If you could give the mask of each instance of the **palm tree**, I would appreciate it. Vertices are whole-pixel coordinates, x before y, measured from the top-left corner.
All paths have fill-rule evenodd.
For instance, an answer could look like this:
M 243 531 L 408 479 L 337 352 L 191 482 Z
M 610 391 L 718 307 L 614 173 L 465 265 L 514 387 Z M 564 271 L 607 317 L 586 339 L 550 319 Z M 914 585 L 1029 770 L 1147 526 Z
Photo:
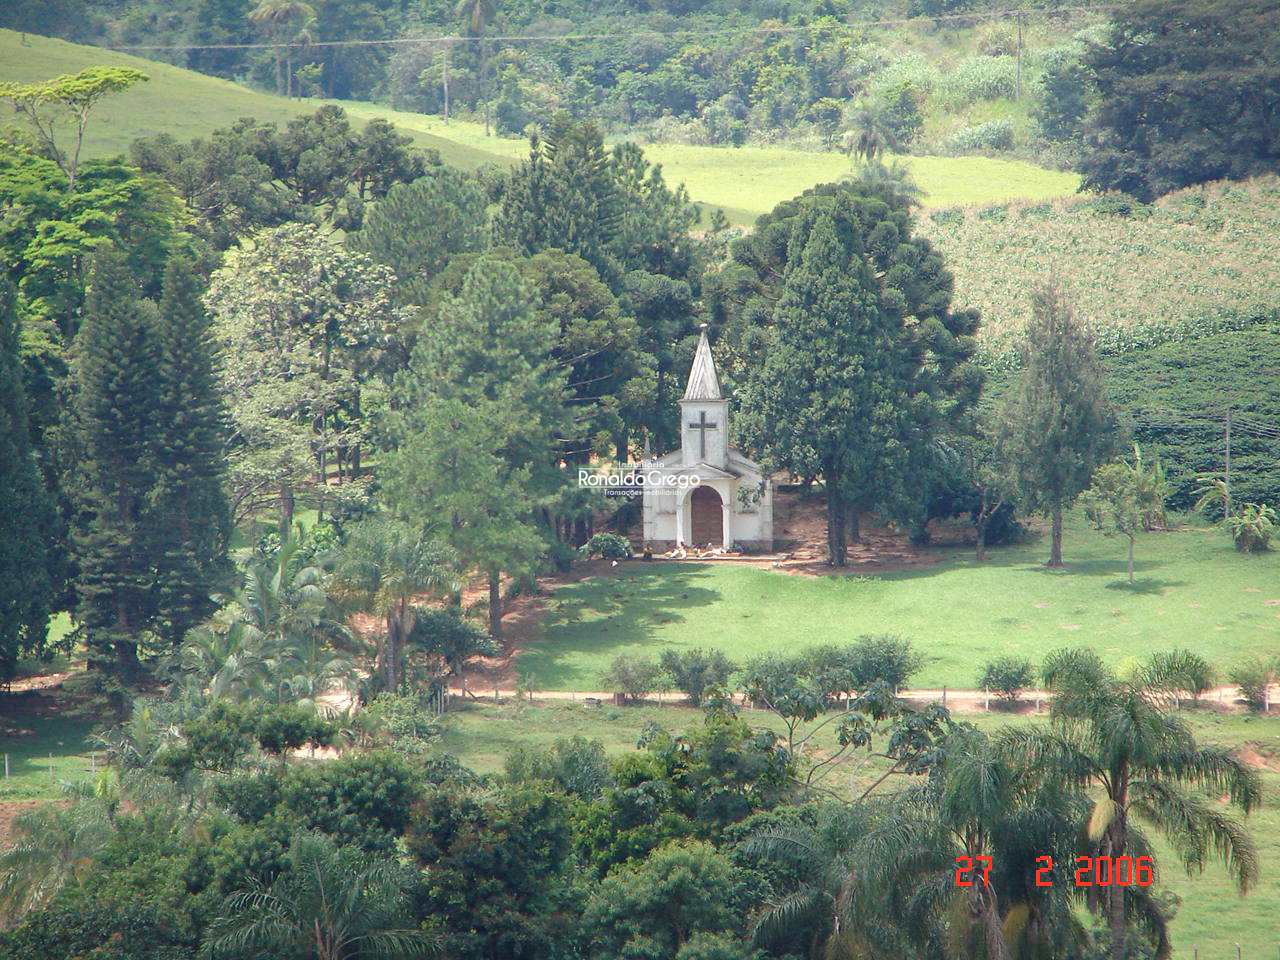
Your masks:
M 284 51 L 286 45 L 285 39 L 294 21 L 300 20 L 305 22 L 315 17 L 315 8 L 302 0 L 260 0 L 259 4 L 248 15 L 249 20 L 263 30 L 274 51 L 276 93 L 283 96 L 287 93 L 284 69 L 285 64 Z
M 880 159 L 886 152 L 896 150 L 898 146 L 893 133 L 878 111 L 865 107 L 855 113 L 853 126 L 844 136 L 844 151 L 850 155 L 861 158 L 864 163 L 870 164 Z
M 300 524 L 296 532 L 287 535 L 273 556 L 248 563 L 242 587 L 235 594 L 236 617 L 226 630 L 195 631 L 184 643 L 179 654 L 179 665 L 199 690 L 212 698 L 262 696 L 277 702 L 298 697 L 311 701 L 336 685 L 350 686 L 353 665 L 342 648 L 351 641 L 350 631 L 343 625 L 329 596 L 324 571 L 301 552 L 305 531 Z
M 340 847 L 323 835 L 299 833 L 291 843 L 286 870 L 269 886 L 255 880 L 226 899 L 224 914 L 212 924 L 202 952 L 207 957 L 273 956 L 306 957 L 315 960 L 352 960 L 365 955 L 397 960 L 411 960 L 435 955 L 439 948 L 429 934 L 413 927 L 408 905 L 408 874 L 396 860 L 371 860 L 353 848 Z
M 798 939 L 808 939 L 808 956 L 814 960 L 851 960 L 861 955 L 862 940 L 850 933 L 850 925 L 843 920 L 849 901 L 849 884 L 856 868 L 856 847 L 869 830 L 869 805 L 830 804 L 823 807 L 814 826 L 801 822 L 772 826 L 754 834 L 742 848 L 746 855 L 767 860 L 785 869 L 795 880 L 793 888 L 783 896 L 767 903 L 756 917 L 752 930 L 758 943 L 781 948 Z
M 80 883 L 112 835 L 113 806 L 93 798 L 81 797 L 67 806 L 49 804 L 23 812 L 15 821 L 17 839 L 0 854 L 0 915 L 6 927 L 12 926 L 25 915 L 42 907 L 67 885 Z
M 480 60 L 479 69 L 481 96 L 485 98 L 485 135 L 489 136 L 489 110 L 485 83 L 487 68 L 486 43 L 483 37 L 485 31 L 496 16 L 497 10 L 495 0 L 458 0 L 455 9 L 455 15 L 465 21 L 468 35 L 477 38 Z
M 849 888 L 847 911 L 863 926 L 869 939 L 894 946 L 895 953 L 940 953 L 950 956 L 983 956 L 988 960 L 1012 960 L 1083 936 L 1071 919 L 1065 887 L 1037 888 L 1027 880 L 1035 875 L 1037 857 L 1047 854 L 1067 861 L 1083 804 L 1081 799 L 973 727 L 957 726 L 943 743 L 941 754 L 928 782 L 893 798 L 857 850 L 854 861 L 861 867 Z M 956 864 L 969 864 L 968 886 L 957 885 Z
M 460 590 L 451 554 L 445 546 L 402 523 L 376 518 L 358 525 L 350 534 L 342 549 L 335 571 L 335 593 L 362 608 L 375 612 L 385 619 L 385 637 L 378 647 L 376 669 L 386 690 L 397 691 L 402 683 L 405 643 L 414 628 L 415 616 L 413 601 L 425 594 L 439 595 Z
M 1167 837 L 1188 871 L 1202 869 L 1212 853 L 1225 864 L 1242 894 L 1258 879 L 1258 857 L 1251 838 L 1235 818 L 1218 808 L 1219 796 L 1247 814 L 1259 805 L 1262 797 L 1259 776 L 1226 748 L 1200 746 L 1182 720 L 1166 706 L 1171 691 L 1186 688 L 1176 661 L 1154 661 L 1129 679 L 1118 679 L 1091 650 L 1062 650 L 1050 656 L 1044 667 L 1044 682 L 1053 695 L 1049 730 L 1007 732 L 1004 743 L 1039 768 L 1056 770 L 1065 782 L 1098 791 L 1087 820 L 1087 836 L 1099 856 L 1117 857 L 1146 854 L 1150 847 L 1138 824 L 1149 826 Z M 1162 917 L 1141 887 L 1104 887 L 1091 905 L 1109 920 L 1112 955 L 1119 960 L 1126 955 L 1125 939 L 1132 922 L 1145 926 L 1166 950 Z

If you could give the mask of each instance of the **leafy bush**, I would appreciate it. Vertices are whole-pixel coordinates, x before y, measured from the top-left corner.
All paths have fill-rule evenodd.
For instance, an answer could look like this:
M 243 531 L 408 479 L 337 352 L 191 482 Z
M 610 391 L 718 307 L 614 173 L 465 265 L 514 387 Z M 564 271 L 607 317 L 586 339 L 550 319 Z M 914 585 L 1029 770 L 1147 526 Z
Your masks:
M 698 648 L 684 651 L 670 650 L 663 651 L 660 658 L 660 665 L 671 678 L 675 687 L 687 695 L 695 706 L 701 706 L 704 694 L 708 689 L 724 687 L 736 667 L 721 651 Z
M 520 744 L 510 753 L 505 764 L 506 777 L 514 783 L 538 780 L 550 780 L 566 793 L 588 800 L 598 799 L 613 782 L 610 765 L 602 743 L 579 736 L 568 738 L 558 738 L 550 749 Z
M 619 693 L 632 700 L 641 700 L 658 688 L 663 675 L 663 670 L 657 661 L 648 658 L 632 657 L 620 655 L 613 661 L 604 681 L 610 690 Z
M 409 810 L 418 797 L 417 776 L 402 759 L 387 751 L 374 752 L 344 757 L 323 764 L 292 767 L 281 785 L 279 812 L 308 828 L 329 834 L 341 843 L 351 843 L 371 852 L 391 851 L 408 824 Z
M 385 692 L 380 694 L 363 710 L 356 715 L 356 723 L 362 733 L 374 738 L 384 738 L 392 744 L 397 751 L 414 756 L 424 756 L 439 737 L 439 722 L 435 715 L 417 694 L 402 695 Z
M 1006 150 L 1012 148 L 1014 141 L 1014 128 L 1011 120 L 1005 119 L 997 119 L 959 130 L 949 138 L 947 145 L 949 149 L 958 152 L 981 150 Z
M 33 960 L 37 958 L 92 958 L 96 960 L 180 960 L 193 956 L 198 945 L 182 935 L 176 917 L 168 917 L 161 909 L 138 905 L 96 905 L 86 908 L 83 904 L 57 905 L 31 917 L 26 923 L 0 935 L 0 960 Z
M 597 556 L 605 559 L 616 560 L 627 559 L 632 555 L 630 543 L 626 538 L 613 533 L 602 532 L 593 535 L 582 548 L 583 555 L 590 557 Z
M 1008 656 L 995 659 L 987 663 L 979 684 L 984 689 L 998 693 L 1007 701 L 1012 702 L 1017 700 L 1023 691 L 1034 682 L 1035 672 L 1030 659 Z
M 500 651 L 499 646 L 482 627 L 467 619 L 456 608 L 422 609 L 417 612 L 414 626 L 408 637 L 407 647 L 410 652 L 426 659 L 429 674 L 434 677 L 448 676 L 459 672 L 467 661 L 476 656 L 496 656 Z
M 1240 688 L 1241 694 L 1249 708 L 1257 712 L 1263 711 L 1268 704 L 1267 689 L 1280 678 L 1280 662 L 1272 658 L 1250 660 L 1235 667 L 1229 674 L 1229 681 Z
M 924 657 L 913 650 L 910 641 L 894 635 L 873 635 L 860 638 L 853 645 L 853 669 L 852 676 L 857 690 L 864 690 L 878 682 L 885 683 L 895 691 L 905 686 L 910 677 L 924 665 Z
M 315 709 L 292 704 L 279 705 L 261 705 L 253 722 L 253 734 L 262 750 L 282 757 L 289 751 L 309 745 L 320 746 L 331 742 L 336 732 L 335 725 L 319 715 Z
M 1231 532 L 1237 550 L 1246 553 L 1265 552 L 1268 548 L 1275 529 L 1277 516 L 1274 509 L 1264 504 L 1252 503 L 1244 503 L 1238 512 L 1227 518 L 1226 522 Z

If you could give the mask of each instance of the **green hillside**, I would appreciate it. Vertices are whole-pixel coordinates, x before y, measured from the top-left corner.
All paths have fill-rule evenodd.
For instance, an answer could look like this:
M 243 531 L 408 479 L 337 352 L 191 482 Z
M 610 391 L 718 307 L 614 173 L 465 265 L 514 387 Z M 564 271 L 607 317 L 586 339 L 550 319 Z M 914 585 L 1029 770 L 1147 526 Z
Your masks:
M 151 81 L 103 104 L 89 133 L 88 156 L 110 155 L 125 151 L 134 138 L 166 132 L 183 139 L 197 136 L 246 116 L 283 123 L 293 116 L 314 110 L 321 100 L 289 100 L 191 71 L 111 51 L 0 30 L 0 80 L 28 81 L 74 72 L 94 64 L 129 65 L 149 72 Z M 694 199 L 723 209 L 733 223 L 743 224 L 816 183 L 833 180 L 849 172 L 850 160 L 839 153 L 755 147 L 734 148 L 669 144 L 646 144 L 646 155 L 663 166 L 668 181 L 685 183 Z M 1073 174 L 1047 170 L 1023 161 L 973 157 L 906 157 L 930 207 L 1023 200 L 1037 202 L 1075 193 L 1079 179 Z M 524 140 L 485 137 L 481 125 L 391 109 L 368 103 L 342 102 L 342 106 L 358 120 L 384 116 L 412 137 L 418 146 L 437 149 L 448 163 L 470 170 L 486 162 L 511 163 L 528 150 Z
M 79 71 L 93 65 L 126 66 L 144 70 L 151 81 L 105 101 L 97 110 L 89 132 L 85 155 L 92 157 L 124 153 L 133 139 L 165 132 L 187 140 L 246 117 L 285 124 L 293 116 L 314 111 L 317 101 L 292 100 L 254 91 L 240 85 L 170 65 L 99 48 L 0 29 L 0 81 L 28 82 Z M 447 162 L 469 169 L 495 159 L 472 148 L 444 140 L 416 130 L 408 130 L 419 147 L 437 149 Z

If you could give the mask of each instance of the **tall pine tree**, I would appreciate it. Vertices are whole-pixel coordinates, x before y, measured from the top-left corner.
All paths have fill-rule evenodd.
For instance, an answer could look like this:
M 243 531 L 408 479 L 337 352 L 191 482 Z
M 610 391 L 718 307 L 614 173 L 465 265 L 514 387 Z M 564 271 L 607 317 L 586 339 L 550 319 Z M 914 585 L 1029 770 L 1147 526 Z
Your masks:
M 71 468 L 68 485 L 77 507 L 72 541 L 78 568 L 76 577 L 77 617 L 86 630 L 92 664 L 130 676 L 136 672 L 139 635 L 150 626 L 154 615 L 155 544 L 149 507 L 154 484 L 153 448 L 159 405 L 159 347 L 155 307 L 139 300 L 124 257 L 113 247 L 104 247 L 95 255 L 83 324 L 75 340 L 74 393 L 69 412 L 79 459 Z
M 47 544 L 52 525 L 53 511 L 34 459 L 18 345 L 16 292 L 10 280 L 0 275 L 0 497 L 0 639 L 0 680 L 12 677 L 18 656 L 39 649 L 45 640 L 53 590 L 47 563 Z
M 159 631 L 175 646 L 190 628 L 207 618 L 217 606 L 210 594 L 228 576 L 227 546 L 230 533 L 230 510 L 224 487 L 226 413 L 217 384 L 209 317 L 200 303 L 201 288 L 188 260 L 175 255 L 166 268 L 158 329 L 158 415 L 152 441 L 157 474 L 151 503 L 155 519 L 157 574 L 155 597 Z
M 1104 376 L 1092 336 L 1055 279 L 1032 293 L 1032 316 L 1027 328 L 1019 382 L 1007 400 L 1004 412 L 1008 463 L 1024 508 L 1047 513 L 1051 520 L 1049 568 L 1062 568 L 1063 513 L 1088 486 L 1097 466 L 1106 461 L 1114 450 L 1117 417 L 1106 398 Z

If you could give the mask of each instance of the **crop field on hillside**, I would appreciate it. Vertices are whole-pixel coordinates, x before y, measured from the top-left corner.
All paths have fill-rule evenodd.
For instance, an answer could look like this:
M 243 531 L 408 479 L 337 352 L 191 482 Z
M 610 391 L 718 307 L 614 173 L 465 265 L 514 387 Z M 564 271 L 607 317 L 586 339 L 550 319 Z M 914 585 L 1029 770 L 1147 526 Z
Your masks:
M 1251 316 L 1276 311 L 1280 297 L 1280 177 L 1268 176 L 1245 182 L 1211 184 L 1172 193 L 1149 207 L 1110 198 L 1076 198 L 1048 203 L 1016 203 L 934 213 L 920 217 L 921 229 L 937 243 L 956 278 L 957 304 L 981 308 L 985 347 L 1000 351 L 1021 328 L 1029 309 L 1028 290 L 1038 281 L 1057 273 L 1069 289 L 1080 313 L 1101 329 L 1136 331 L 1147 326 Z

